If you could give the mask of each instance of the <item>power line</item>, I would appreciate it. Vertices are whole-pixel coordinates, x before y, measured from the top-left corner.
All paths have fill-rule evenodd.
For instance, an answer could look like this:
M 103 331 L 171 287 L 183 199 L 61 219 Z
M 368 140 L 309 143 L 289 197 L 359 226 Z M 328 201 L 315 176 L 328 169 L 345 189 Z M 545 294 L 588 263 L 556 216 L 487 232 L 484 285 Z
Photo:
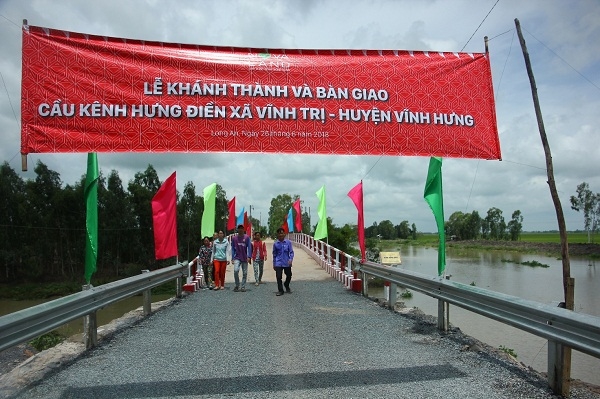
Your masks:
M 7 21 L 14 25 L 18 28 L 19 28 L 20 30 L 21 26 L 10 19 L 2 14 L 0 14 L 0 17 L 4 18 Z
M 541 44 L 545 47 L 556 56 L 572 69 L 583 78 L 591 84 L 597 89 L 600 90 L 600 87 L 593 82 L 580 72 L 576 69 L 563 58 L 550 48 L 544 43 L 536 37 L 530 32 L 523 28 L 523 30 L 524 30 L 528 33 Z
M 367 172 L 363 177 L 361 180 L 364 180 L 366 177 L 371 171 L 378 163 L 381 160 L 382 156 L 380 156 L 375 163 Z
M 497 0 L 494 4 L 490 10 L 483 19 L 479 25 L 473 33 L 469 39 L 460 51 L 462 52 L 464 49 L 468 44 L 487 18 L 498 3 L 501 0 Z
M 12 101 L 6 84 L 2 73 L 0 71 L 0 78 L 1 78 L 7 95 L 11 109 L 12 109 L 13 115 L 18 126 L 20 127 L 20 125 L 17 117 L 16 112 L 12 104 Z

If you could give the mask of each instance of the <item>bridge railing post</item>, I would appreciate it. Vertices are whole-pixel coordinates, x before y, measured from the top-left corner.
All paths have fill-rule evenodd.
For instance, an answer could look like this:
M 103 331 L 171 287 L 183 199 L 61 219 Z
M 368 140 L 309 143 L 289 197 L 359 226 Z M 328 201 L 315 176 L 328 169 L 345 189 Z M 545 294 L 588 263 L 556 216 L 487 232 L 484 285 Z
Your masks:
M 438 309 L 437 326 L 438 330 L 447 332 L 449 327 L 449 303 L 441 299 L 438 299 Z M 445 276 L 445 279 L 449 280 L 451 276 Z
M 398 287 L 396 283 L 390 282 L 389 289 L 389 294 L 388 309 L 393 310 L 395 309 L 395 305 L 397 301 L 397 293 Z
M 183 296 L 183 292 L 182 288 L 183 282 L 183 275 L 182 277 L 181 275 L 176 278 L 176 297 L 178 298 L 182 298 Z
M 97 316 L 95 310 L 84 317 L 83 335 L 83 339 L 86 349 L 89 349 L 97 345 Z M 93 284 L 86 284 L 82 286 L 82 291 L 89 290 L 93 288 Z
M 568 376 L 570 376 L 570 362 L 564 360 L 571 357 L 570 352 L 572 349 L 556 341 L 548 340 L 547 360 L 547 369 L 548 383 L 553 392 L 558 393 L 569 392 L 570 386 L 570 382 Z
M 144 316 L 147 316 L 151 314 L 151 289 L 147 289 L 143 291 L 143 312 Z M 143 269 L 145 270 L 141 270 L 142 274 L 146 273 L 150 273 L 148 269 Z

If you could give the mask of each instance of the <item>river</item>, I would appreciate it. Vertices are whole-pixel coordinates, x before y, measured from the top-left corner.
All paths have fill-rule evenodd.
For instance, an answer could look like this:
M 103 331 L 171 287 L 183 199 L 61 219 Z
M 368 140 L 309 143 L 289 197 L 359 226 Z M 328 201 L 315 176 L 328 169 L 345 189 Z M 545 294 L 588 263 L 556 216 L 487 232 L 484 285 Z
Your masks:
M 142 295 L 126 298 L 103 308 L 97 311 L 97 326 L 104 325 L 143 305 Z M 19 301 L 9 300 L 0 300 L 0 316 L 1 316 L 44 303 L 50 300 L 23 300 Z M 79 318 L 56 329 L 62 336 L 69 337 L 76 334 L 81 334 L 83 331 L 83 318 Z M 159 295 L 151 295 L 152 302 L 157 302 L 171 298 L 174 295 L 163 294 Z
M 556 304 L 563 300 L 562 275 L 562 263 L 559 259 L 533 254 L 525 254 L 507 251 L 495 251 L 447 248 L 446 259 L 447 264 L 446 273 L 451 276 L 451 280 L 465 284 L 474 284 L 479 287 L 547 304 Z M 516 352 L 518 360 L 539 371 L 547 371 L 547 340 L 518 329 L 462 309 L 456 306 L 450 306 L 450 323 L 468 335 L 497 348 L 503 346 Z M 600 261 L 570 258 L 571 275 L 575 280 L 575 311 L 600 317 L 600 277 L 596 263 Z M 433 275 L 437 274 L 437 249 L 420 247 L 402 246 L 401 251 L 402 264 L 396 267 L 424 274 Z M 577 351 L 572 351 L 572 378 L 595 384 L 600 385 L 600 360 Z M 399 288 L 398 301 L 403 301 L 407 307 L 416 307 L 428 314 L 437 316 L 437 299 L 413 291 L 413 298 L 406 299 L 399 296 L 405 289 Z M 520 264 L 527 261 L 536 261 L 550 266 L 549 268 L 528 266 Z M 369 295 L 383 298 L 383 290 L 369 287 Z

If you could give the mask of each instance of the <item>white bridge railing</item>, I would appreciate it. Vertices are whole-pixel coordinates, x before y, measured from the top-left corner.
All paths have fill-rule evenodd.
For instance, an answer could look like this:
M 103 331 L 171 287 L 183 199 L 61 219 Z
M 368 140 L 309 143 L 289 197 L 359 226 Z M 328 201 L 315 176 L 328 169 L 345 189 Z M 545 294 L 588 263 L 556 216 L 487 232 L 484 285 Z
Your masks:
M 548 343 L 548 382 L 555 391 L 560 383 L 557 379 L 564 374 L 563 349 L 569 347 L 600 359 L 600 318 L 541 303 L 535 302 L 477 287 L 442 279 L 436 276 L 429 276 L 371 262 L 360 263 L 358 259 L 354 258 L 323 242 L 301 233 L 291 233 L 289 239 L 305 250 L 333 276 L 339 279 L 349 288 L 368 296 L 368 276 L 378 277 L 390 283 L 388 306 L 393 310 L 396 300 L 397 286 L 406 287 L 438 299 L 438 328 L 446 331 L 448 327 L 448 305 L 452 304 L 547 339 Z

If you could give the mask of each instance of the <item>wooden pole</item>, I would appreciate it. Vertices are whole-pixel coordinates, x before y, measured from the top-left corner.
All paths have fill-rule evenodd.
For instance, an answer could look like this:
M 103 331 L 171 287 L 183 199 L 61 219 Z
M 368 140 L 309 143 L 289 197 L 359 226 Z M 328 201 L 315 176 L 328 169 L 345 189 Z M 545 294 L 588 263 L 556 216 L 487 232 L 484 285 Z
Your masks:
M 22 171 L 24 171 L 24 172 L 28 170 L 27 163 L 27 155 L 25 154 L 21 154 L 22 167 Z M 23 24 L 24 26 L 28 25 L 28 23 L 27 19 L 23 19 Z
M 574 310 L 574 280 L 570 275 L 570 265 L 566 227 L 564 216 L 560 200 L 558 195 L 554 178 L 552 158 L 550 149 L 546 134 L 539 102 L 535 80 L 532 69 L 528 52 L 518 19 L 515 19 L 515 23 L 525 61 L 526 67 L 530 82 L 536 116 L 539 130 L 545 154 L 548 182 L 551 195 L 556 211 L 559 229 L 561 245 L 561 252 L 563 272 L 563 280 L 564 302 L 566 309 Z M 571 348 L 562 346 L 562 361 L 561 370 L 556 371 L 554 381 L 549 381 L 552 388 L 555 392 L 564 396 L 568 396 L 570 388 Z

